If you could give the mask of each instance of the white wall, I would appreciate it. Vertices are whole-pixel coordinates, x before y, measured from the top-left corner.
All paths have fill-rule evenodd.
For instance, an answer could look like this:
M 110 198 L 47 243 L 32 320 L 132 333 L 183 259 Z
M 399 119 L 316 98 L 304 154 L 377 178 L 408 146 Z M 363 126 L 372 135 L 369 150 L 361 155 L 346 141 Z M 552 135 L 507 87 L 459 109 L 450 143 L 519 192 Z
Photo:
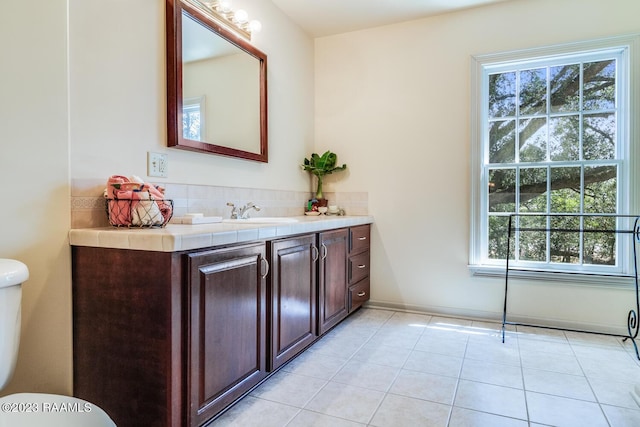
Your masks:
M 640 2 L 633 0 L 536 0 L 515 0 L 475 9 L 394 25 L 316 39 L 316 113 L 316 146 L 318 150 L 332 149 L 349 165 L 350 173 L 334 184 L 342 191 L 366 189 L 369 193 L 369 211 L 376 219 L 372 241 L 372 300 L 379 303 L 445 313 L 498 318 L 502 309 L 504 280 L 472 277 L 468 269 L 470 189 L 470 60 L 472 55 L 498 52 L 631 33 L 640 31 Z M 626 313 L 634 302 L 629 291 L 582 288 L 516 281 L 510 291 L 513 313 L 525 317 L 555 319 L 568 323 L 583 323 L 596 328 L 626 326 Z
M 263 31 L 255 39 L 256 46 L 268 55 L 269 114 L 269 164 L 264 164 L 170 149 L 166 148 L 165 91 L 165 2 L 161 0 L 51 0 L 44 2 L 3 2 L 0 17 L 0 36 L 3 58 L 0 73 L 0 172 L 3 202 L 0 211 L 0 257 L 19 259 L 30 267 L 31 277 L 24 287 L 22 340 L 16 373 L 11 383 L 0 394 L 19 392 L 72 393 L 71 259 L 67 236 L 70 224 L 70 183 L 84 180 L 101 182 L 114 173 L 146 175 L 146 151 L 169 152 L 169 182 L 298 191 L 308 191 L 311 187 L 309 176 L 297 166 L 313 149 L 313 41 L 269 2 L 258 0 L 237 0 L 234 5 L 244 8 L 263 23 Z
M 253 44 L 267 54 L 269 133 L 269 163 L 265 164 L 166 148 L 164 0 L 141 0 L 133 1 L 70 0 L 71 175 L 73 179 L 104 179 L 113 174 L 146 176 L 146 151 L 166 152 L 169 156 L 169 178 L 152 180 L 157 183 L 165 182 L 276 189 L 305 190 L 310 188 L 309 177 L 297 167 L 313 148 L 313 42 L 298 27 L 293 25 L 272 3 L 258 0 L 234 1 L 234 8 L 243 8 L 263 23 L 263 30 L 254 37 Z
M 69 197 L 69 156 L 67 91 L 66 0 L 52 0 L 35 4 L 31 2 L 3 2 L 0 17 L 0 50 L 2 57 L 0 72 L 0 196 L 0 258 L 13 258 L 24 262 L 30 268 L 30 278 L 23 288 L 22 327 L 22 345 L 14 379 L 1 393 L 5 394 L 18 391 L 45 391 L 62 393 L 71 391 L 71 277 L 70 254 L 67 238 L 70 220 Z

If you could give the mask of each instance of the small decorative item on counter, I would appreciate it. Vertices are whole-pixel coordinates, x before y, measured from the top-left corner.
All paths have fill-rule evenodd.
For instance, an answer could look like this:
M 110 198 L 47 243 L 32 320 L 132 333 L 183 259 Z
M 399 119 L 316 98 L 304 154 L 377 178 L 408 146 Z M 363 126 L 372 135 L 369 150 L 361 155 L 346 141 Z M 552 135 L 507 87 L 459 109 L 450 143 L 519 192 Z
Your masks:
M 346 215 L 345 210 L 336 205 L 323 206 L 319 204 L 317 199 L 309 199 L 305 208 L 305 215 L 309 215 L 313 216 L 318 215 L 331 215 L 342 216 Z
M 317 212 L 319 207 L 320 207 L 320 204 L 318 200 L 314 198 L 315 199 L 312 199 L 308 200 L 306 210 L 305 208 L 305 212 Z
M 308 216 L 316 216 L 320 215 L 320 212 L 318 211 L 319 207 L 318 200 L 314 198 L 315 199 L 309 199 L 305 208 L 305 210 L 304 214 Z
M 331 215 L 342 216 L 346 215 L 346 213 L 344 209 L 336 205 L 329 205 L 327 210 L 326 215 Z
M 305 158 L 303 164 L 301 165 L 302 169 L 311 173 L 317 177 L 317 187 L 315 197 L 318 206 L 327 206 L 327 200 L 324 199 L 322 187 L 323 181 L 323 177 L 334 172 L 345 170 L 348 165 L 337 166 L 337 154 L 327 151 L 321 156 L 314 152 L 309 159 Z M 311 209 L 307 209 L 309 212 Z
M 173 201 L 164 198 L 164 188 L 152 184 L 146 183 L 136 176 L 129 178 L 119 175 L 113 175 L 108 180 L 104 193 L 106 200 L 106 210 L 110 225 L 121 227 L 164 227 L 172 217 L 173 211 Z

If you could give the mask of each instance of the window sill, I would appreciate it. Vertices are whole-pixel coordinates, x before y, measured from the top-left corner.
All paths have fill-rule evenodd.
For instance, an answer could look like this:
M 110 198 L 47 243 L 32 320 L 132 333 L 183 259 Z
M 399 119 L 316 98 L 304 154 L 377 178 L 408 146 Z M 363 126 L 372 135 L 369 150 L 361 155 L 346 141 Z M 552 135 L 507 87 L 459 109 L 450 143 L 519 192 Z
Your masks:
M 509 270 L 509 279 L 521 279 L 551 282 L 561 282 L 566 285 L 587 286 L 612 288 L 627 289 L 635 289 L 635 281 L 633 276 L 625 275 L 610 275 L 574 272 L 554 272 L 529 269 L 515 268 Z M 505 267 L 482 265 L 469 265 L 468 267 L 473 276 L 486 277 L 505 277 Z

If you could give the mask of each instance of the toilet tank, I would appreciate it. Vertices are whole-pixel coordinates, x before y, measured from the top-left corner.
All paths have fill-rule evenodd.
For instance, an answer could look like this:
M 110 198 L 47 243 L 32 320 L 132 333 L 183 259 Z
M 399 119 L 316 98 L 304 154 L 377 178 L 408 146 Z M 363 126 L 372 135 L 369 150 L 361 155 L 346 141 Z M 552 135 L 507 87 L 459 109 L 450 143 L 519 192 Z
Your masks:
M 28 279 L 29 275 L 26 265 L 16 260 L 4 259 L 0 258 L 0 391 L 8 383 L 12 376 L 17 359 L 20 335 L 21 321 L 21 307 L 22 283 Z

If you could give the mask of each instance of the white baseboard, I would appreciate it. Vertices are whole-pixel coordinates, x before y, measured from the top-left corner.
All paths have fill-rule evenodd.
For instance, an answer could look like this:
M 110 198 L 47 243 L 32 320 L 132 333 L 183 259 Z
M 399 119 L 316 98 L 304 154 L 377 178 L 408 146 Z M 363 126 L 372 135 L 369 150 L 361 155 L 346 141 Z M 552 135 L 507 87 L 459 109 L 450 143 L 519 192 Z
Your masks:
M 431 315 L 461 318 L 471 320 L 502 323 L 502 313 L 489 311 L 458 308 L 437 306 L 425 306 L 383 301 L 377 300 L 371 300 L 367 302 L 366 307 L 373 308 L 387 309 Z M 507 321 L 545 327 L 594 332 L 606 334 L 621 335 L 626 336 L 628 333 L 627 329 L 618 325 L 612 325 L 579 321 L 573 321 L 564 319 L 542 318 L 532 316 L 508 314 Z
M 406 312 L 410 312 L 429 315 L 433 315 L 447 317 L 453 317 L 471 320 L 495 322 L 502 322 L 502 314 L 500 313 L 476 310 L 470 310 L 446 307 L 432 306 L 423 306 L 374 300 L 370 300 L 365 304 L 368 308 L 391 309 Z

